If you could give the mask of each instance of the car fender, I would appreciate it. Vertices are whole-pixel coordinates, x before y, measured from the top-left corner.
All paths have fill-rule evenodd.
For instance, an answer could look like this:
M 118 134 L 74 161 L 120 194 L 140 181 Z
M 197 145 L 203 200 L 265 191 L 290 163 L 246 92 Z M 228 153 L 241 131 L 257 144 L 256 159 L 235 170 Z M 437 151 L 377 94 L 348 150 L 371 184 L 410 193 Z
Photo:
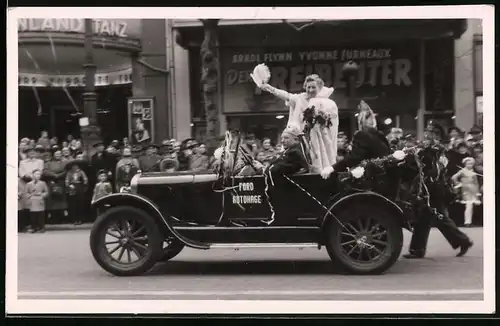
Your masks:
M 401 226 L 407 229 L 409 229 L 408 223 L 409 219 L 405 215 L 402 209 L 393 201 L 384 196 L 374 192 L 368 191 L 360 192 L 352 193 L 348 195 L 344 196 L 333 201 L 329 208 L 327 213 L 323 217 L 321 221 L 321 227 L 323 228 L 331 216 L 337 210 L 341 208 L 345 205 L 349 205 L 349 203 L 353 203 L 357 205 L 361 202 L 367 202 L 367 201 L 379 203 L 387 207 L 401 217 Z
M 101 198 L 93 202 L 92 203 L 92 208 L 96 209 L 107 206 L 114 207 L 122 205 L 127 206 L 132 206 L 143 210 L 152 215 L 159 225 L 164 227 L 180 241 L 189 247 L 197 249 L 209 249 L 209 246 L 204 244 L 199 243 L 186 238 L 177 232 L 168 220 L 163 215 L 158 207 L 150 200 L 140 195 L 131 193 L 114 193 Z

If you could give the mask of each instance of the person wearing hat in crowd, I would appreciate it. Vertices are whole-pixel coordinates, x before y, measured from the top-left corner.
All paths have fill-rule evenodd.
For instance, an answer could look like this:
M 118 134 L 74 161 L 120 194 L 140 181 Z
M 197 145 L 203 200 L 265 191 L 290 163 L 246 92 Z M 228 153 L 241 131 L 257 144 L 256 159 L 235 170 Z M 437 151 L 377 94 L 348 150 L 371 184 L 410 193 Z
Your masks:
M 185 140 L 181 143 L 180 150 L 177 157 L 179 164 L 179 171 L 187 171 L 191 168 L 189 166 L 190 158 L 193 154 L 193 149 L 195 146 L 196 141 L 194 139 L 190 138 Z
M 30 213 L 30 220 L 31 228 L 30 232 L 34 233 L 38 232 L 42 233 L 45 232 L 45 220 L 46 214 L 45 210 L 46 208 L 45 201 L 49 194 L 49 190 L 46 183 L 41 180 L 42 171 L 38 169 L 33 171 L 33 178 L 26 186 L 26 193 L 27 201 Z
M 299 137 L 302 133 L 299 129 L 293 126 L 289 126 L 282 132 L 281 139 L 281 143 L 284 149 L 284 151 L 279 154 L 278 157 L 271 161 L 265 172 L 267 174 L 276 175 L 274 174 L 291 175 L 297 173 L 303 170 L 306 171 L 309 169 L 304 150 L 301 145 Z
M 65 181 L 65 185 L 68 196 L 68 206 L 69 216 L 73 223 L 76 225 L 82 224 L 84 219 L 83 215 L 85 211 L 86 199 L 86 193 L 88 185 L 88 177 L 81 167 L 85 163 L 80 160 L 73 160 L 66 165 L 66 169 L 69 170 L 66 175 Z
M 33 171 L 38 170 L 43 172 L 44 166 L 44 162 L 37 157 L 37 153 L 34 147 L 29 147 L 27 150 L 27 158 L 23 160 L 19 163 L 19 170 L 18 172 L 21 179 L 26 183 L 31 181 L 33 177 Z
M 35 150 L 37 158 L 42 159 L 43 162 L 44 160 L 44 156 L 45 150 L 44 146 L 40 144 L 36 144 L 35 146 Z
M 129 187 L 132 179 L 139 169 L 136 165 L 130 164 L 124 164 L 118 169 L 116 179 L 116 191 L 121 193 L 124 187 Z
M 142 156 L 144 150 L 143 146 L 139 144 L 140 145 L 134 145 L 131 147 L 132 155 L 133 157 L 137 159 L 141 156 Z
M 447 167 L 446 174 L 449 179 L 460 170 L 463 166 L 462 162 L 465 158 L 470 156 L 469 148 L 464 140 L 460 140 L 455 143 L 455 147 L 451 150 L 447 150 L 447 156 L 449 163 Z
M 58 145 L 59 141 L 58 142 L 58 137 L 55 136 L 51 138 L 49 142 L 50 142 L 51 147 L 55 145 Z
M 368 107 L 364 105 L 364 109 L 359 112 L 358 117 L 358 129 L 353 138 L 351 151 L 340 161 L 331 166 L 324 168 L 321 173 L 322 179 L 327 179 L 334 171 L 341 172 L 345 171 L 349 168 L 355 167 L 364 160 L 383 157 L 389 155 L 391 151 L 389 144 L 385 135 L 378 130 L 376 118 L 374 112 Z
M 415 135 L 410 133 L 403 135 L 403 148 L 406 149 L 412 148 L 416 146 L 417 144 L 417 139 Z
M 19 151 L 18 160 L 19 162 L 27 158 L 27 152 L 29 145 L 29 139 L 27 138 L 22 138 L 19 145 Z
M 171 173 L 178 170 L 179 164 L 177 157 L 177 153 L 174 149 L 175 140 L 163 140 L 161 148 L 161 155 L 160 159 L 158 163 L 158 169 L 162 172 L 166 172 Z
M 392 127 L 387 137 L 387 138 L 392 150 L 394 151 L 402 149 L 403 145 L 402 139 L 403 137 L 403 130 L 400 128 Z
M 50 140 L 48 136 L 48 132 L 47 131 L 43 131 L 42 130 L 41 135 L 37 142 L 37 145 L 39 145 L 45 150 L 46 150 L 50 149 L 51 145 Z
M 158 145 L 154 144 L 149 144 L 146 151 L 145 155 L 140 155 L 139 160 L 140 170 L 144 172 L 154 172 L 160 169 L 158 167 L 158 163 L 161 159 L 161 156 L 157 154 L 158 149 Z
M 65 167 L 66 163 L 62 161 L 62 155 L 61 151 L 56 151 L 51 160 L 45 163 L 45 168 L 43 174 L 44 181 L 46 181 L 50 191 L 50 194 L 47 200 L 47 211 L 50 215 L 50 220 L 52 224 L 57 224 L 63 222 L 64 212 L 67 208 L 67 203 L 65 193 L 65 182 L 66 172 Z
M 94 187 L 92 199 L 92 203 L 93 202 L 114 192 L 111 184 L 109 181 L 110 172 L 104 169 L 102 169 L 98 171 L 98 181 Z
M 459 128 L 455 126 L 453 126 L 448 129 L 448 138 L 449 140 L 448 145 L 448 149 L 453 149 L 458 141 L 463 140 L 463 131 Z
M 469 237 L 459 229 L 449 216 L 448 205 L 449 207 L 449 189 L 446 174 L 446 169 L 450 163 L 442 159 L 444 149 L 435 138 L 439 135 L 428 129 L 424 136 L 423 148 L 419 151 L 419 155 L 423 168 L 424 182 L 429 194 L 429 199 L 430 207 L 436 210 L 439 216 L 433 213 L 429 207 L 420 209 L 415 223 L 408 254 L 402 256 L 408 259 L 419 259 L 425 256 L 429 236 L 432 223 L 435 223 L 436 226 L 446 239 L 453 249 L 459 249 L 458 257 L 465 255 L 473 244 Z
M 199 144 L 192 150 L 194 150 L 194 154 L 190 157 L 190 170 L 195 171 L 205 171 L 209 169 L 210 160 L 208 156 L 206 154 L 206 145 L 204 144 Z
M 61 151 L 62 152 L 62 156 L 61 160 L 67 164 L 68 163 L 75 159 L 74 158 L 71 153 L 71 151 L 69 147 L 63 147 Z
M 474 145 L 480 143 L 482 143 L 483 137 L 481 128 L 478 126 L 473 126 L 469 132 L 469 134 L 470 136 L 471 134 Z
M 115 173 L 115 189 L 118 193 L 121 187 L 126 184 L 130 182 L 131 176 L 130 178 L 131 171 L 136 172 L 140 169 L 140 165 L 138 160 L 132 156 L 132 152 L 130 148 L 127 147 L 123 149 L 122 158 L 118 162 L 116 166 Z
M 110 144 L 110 146 L 114 147 L 117 150 L 121 149 L 120 148 L 120 144 L 119 140 L 115 140 L 117 139 L 113 140 L 112 141 Z

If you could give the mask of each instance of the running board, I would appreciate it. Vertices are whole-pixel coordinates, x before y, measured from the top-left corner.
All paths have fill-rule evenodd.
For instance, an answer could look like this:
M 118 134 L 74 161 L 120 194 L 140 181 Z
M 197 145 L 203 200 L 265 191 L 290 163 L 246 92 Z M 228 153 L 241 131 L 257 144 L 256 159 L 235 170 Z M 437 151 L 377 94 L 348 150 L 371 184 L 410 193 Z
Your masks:
M 218 243 L 216 244 L 211 244 L 209 249 L 233 249 L 254 248 L 311 248 L 320 248 L 320 245 L 317 243 Z
M 199 226 L 174 226 L 175 231 L 184 237 L 192 241 L 210 245 L 217 244 L 251 244 L 255 245 L 264 244 L 296 244 L 313 243 L 317 245 L 317 243 L 322 243 L 323 235 L 319 227 L 277 226 L 267 226 L 251 227 L 247 226 L 235 227 L 230 226 L 226 227 L 208 226 L 201 227 Z

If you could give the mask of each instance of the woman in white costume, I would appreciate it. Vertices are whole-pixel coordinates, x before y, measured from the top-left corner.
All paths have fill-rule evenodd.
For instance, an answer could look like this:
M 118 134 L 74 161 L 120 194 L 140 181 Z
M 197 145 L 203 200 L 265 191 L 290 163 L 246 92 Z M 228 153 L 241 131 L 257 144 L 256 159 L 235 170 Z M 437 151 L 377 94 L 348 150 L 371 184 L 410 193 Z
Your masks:
M 323 168 L 330 166 L 336 162 L 337 152 L 338 112 L 338 108 L 335 102 L 329 99 L 334 90 L 333 88 L 325 87 L 322 79 L 317 75 L 313 75 L 307 76 L 303 85 L 305 92 L 294 94 L 273 87 L 267 83 L 270 77 L 269 69 L 263 64 L 259 64 L 254 70 L 254 72 L 251 76 L 258 87 L 272 94 L 285 101 L 289 109 L 289 115 L 287 127 L 292 126 L 298 128 L 308 134 L 310 151 L 310 155 L 312 163 L 311 172 L 316 173 L 320 173 Z M 309 111 L 312 119 L 308 124 L 304 116 L 304 112 L 314 106 L 314 112 Z

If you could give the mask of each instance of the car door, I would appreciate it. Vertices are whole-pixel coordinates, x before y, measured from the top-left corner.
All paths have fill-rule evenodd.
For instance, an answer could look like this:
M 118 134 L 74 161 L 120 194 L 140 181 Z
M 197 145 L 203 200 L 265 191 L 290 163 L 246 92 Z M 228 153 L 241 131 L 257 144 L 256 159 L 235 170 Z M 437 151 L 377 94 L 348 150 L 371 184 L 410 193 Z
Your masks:
M 265 181 L 264 176 L 260 175 L 255 176 L 238 176 L 230 178 L 230 183 L 226 184 L 224 195 L 224 218 L 230 220 L 236 221 L 255 220 L 261 220 L 270 218 L 271 213 L 265 192 Z

